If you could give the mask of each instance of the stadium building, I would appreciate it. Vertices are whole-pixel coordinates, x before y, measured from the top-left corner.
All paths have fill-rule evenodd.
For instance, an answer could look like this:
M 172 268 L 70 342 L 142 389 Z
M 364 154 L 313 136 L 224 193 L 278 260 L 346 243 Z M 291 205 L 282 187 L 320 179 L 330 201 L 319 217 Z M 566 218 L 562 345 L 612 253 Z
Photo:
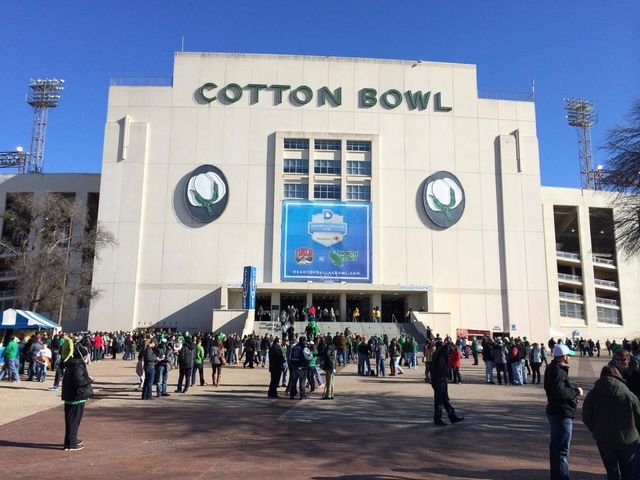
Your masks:
M 98 221 L 116 236 L 119 245 L 104 250 L 94 267 L 93 286 L 102 293 L 91 307 L 87 328 L 97 330 L 167 327 L 194 330 L 251 328 L 254 310 L 274 312 L 287 306 L 333 308 L 338 320 L 349 320 L 357 308 L 363 321 L 378 307 L 383 321 L 410 319 L 451 335 L 460 329 L 548 339 L 551 333 L 599 338 L 622 338 L 640 331 L 639 306 L 640 269 L 637 261 L 623 260 L 612 243 L 615 213 L 602 193 L 569 189 L 541 188 L 534 102 L 529 99 L 494 99 L 478 94 L 475 65 L 396 60 L 244 54 L 176 53 L 172 79 L 147 82 L 124 78 L 111 81 L 105 132 Z

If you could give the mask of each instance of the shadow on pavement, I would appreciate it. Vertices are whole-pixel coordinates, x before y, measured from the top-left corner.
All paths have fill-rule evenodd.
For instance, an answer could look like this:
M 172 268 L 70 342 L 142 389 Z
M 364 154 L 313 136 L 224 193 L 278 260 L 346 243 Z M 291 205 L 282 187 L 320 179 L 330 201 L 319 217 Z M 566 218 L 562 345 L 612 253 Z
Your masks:
M 64 450 L 60 444 L 46 444 L 40 443 L 22 442 L 8 441 L 4 440 L 0 440 L 0 447 L 6 447 L 29 448 L 39 449 L 56 450 Z

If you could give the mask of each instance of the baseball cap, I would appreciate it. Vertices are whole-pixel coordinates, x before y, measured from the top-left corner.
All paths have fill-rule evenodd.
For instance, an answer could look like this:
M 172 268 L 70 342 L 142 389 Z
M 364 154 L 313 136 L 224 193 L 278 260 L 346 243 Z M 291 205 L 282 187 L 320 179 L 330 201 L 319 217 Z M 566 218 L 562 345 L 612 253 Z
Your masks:
M 556 344 L 553 349 L 553 356 L 555 357 L 566 356 L 574 356 L 575 352 L 568 348 L 566 345 L 562 344 Z

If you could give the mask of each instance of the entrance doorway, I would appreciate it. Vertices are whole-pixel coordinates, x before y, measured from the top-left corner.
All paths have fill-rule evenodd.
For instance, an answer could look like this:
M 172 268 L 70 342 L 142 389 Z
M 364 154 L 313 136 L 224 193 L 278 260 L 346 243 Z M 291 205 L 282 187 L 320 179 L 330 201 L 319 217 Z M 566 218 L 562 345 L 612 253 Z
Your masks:
M 371 321 L 371 300 L 369 296 L 359 295 L 347 295 L 347 316 L 346 321 L 352 321 L 353 317 L 353 313 L 357 307 L 360 314 L 358 321 Z
M 332 308 L 335 316 L 339 317 L 339 313 L 336 316 L 336 312 L 339 312 L 339 296 L 337 295 L 319 295 L 313 294 L 313 303 L 316 308 L 316 315 L 319 321 L 332 321 L 330 313 L 331 313 Z
M 306 295 L 297 295 L 293 294 L 287 295 L 281 294 L 280 308 L 288 311 L 289 307 L 293 307 L 297 310 L 298 316 L 296 319 L 298 321 L 302 321 L 302 313 L 306 304 Z
M 398 322 L 404 322 L 405 308 L 406 299 L 402 296 L 382 296 L 381 315 L 383 322 L 392 322 L 393 315 Z
M 256 295 L 256 299 L 255 318 L 256 321 L 271 321 L 271 295 Z

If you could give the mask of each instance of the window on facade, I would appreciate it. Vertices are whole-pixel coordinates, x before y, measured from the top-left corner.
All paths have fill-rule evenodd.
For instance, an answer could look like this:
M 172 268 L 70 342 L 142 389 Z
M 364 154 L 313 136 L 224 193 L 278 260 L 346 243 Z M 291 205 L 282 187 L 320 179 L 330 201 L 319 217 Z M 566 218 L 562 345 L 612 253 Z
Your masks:
M 341 164 L 340 160 L 314 160 L 314 173 L 318 174 L 322 174 L 341 175 Z
M 341 151 L 341 140 L 315 140 L 314 144 L 315 150 L 336 151 Z
M 308 199 L 308 184 L 298 183 L 284 183 L 284 198 L 295 199 Z
M 599 323 L 603 323 L 615 325 L 621 325 L 622 323 L 621 321 L 620 310 L 603 307 L 597 306 L 597 318 Z
M 355 200 L 370 201 L 370 185 L 347 185 L 347 200 Z
M 352 175 L 371 176 L 371 161 L 359 161 L 347 160 L 347 174 Z
M 293 150 L 303 150 L 309 148 L 309 143 L 308 139 L 304 139 L 284 138 L 284 149 Z
M 371 150 L 371 142 L 369 141 L 356 141 L 348 140 L 347 143 L 347 150 L 349 151 L 370 152 Z
M 308 174 L 308 159 L 284 159 L 283 166 L 283 173 L 293 173 Z
M 564 317 L 580 319 L 584 319 L 584 306 L 581 304 L 563 301 L 560 301 L 560 313 L 561 317 Z
M 319 199 L 331 199 L 340 200 L 340 185 L 334 184 L 314 184 L 314 198 Z

